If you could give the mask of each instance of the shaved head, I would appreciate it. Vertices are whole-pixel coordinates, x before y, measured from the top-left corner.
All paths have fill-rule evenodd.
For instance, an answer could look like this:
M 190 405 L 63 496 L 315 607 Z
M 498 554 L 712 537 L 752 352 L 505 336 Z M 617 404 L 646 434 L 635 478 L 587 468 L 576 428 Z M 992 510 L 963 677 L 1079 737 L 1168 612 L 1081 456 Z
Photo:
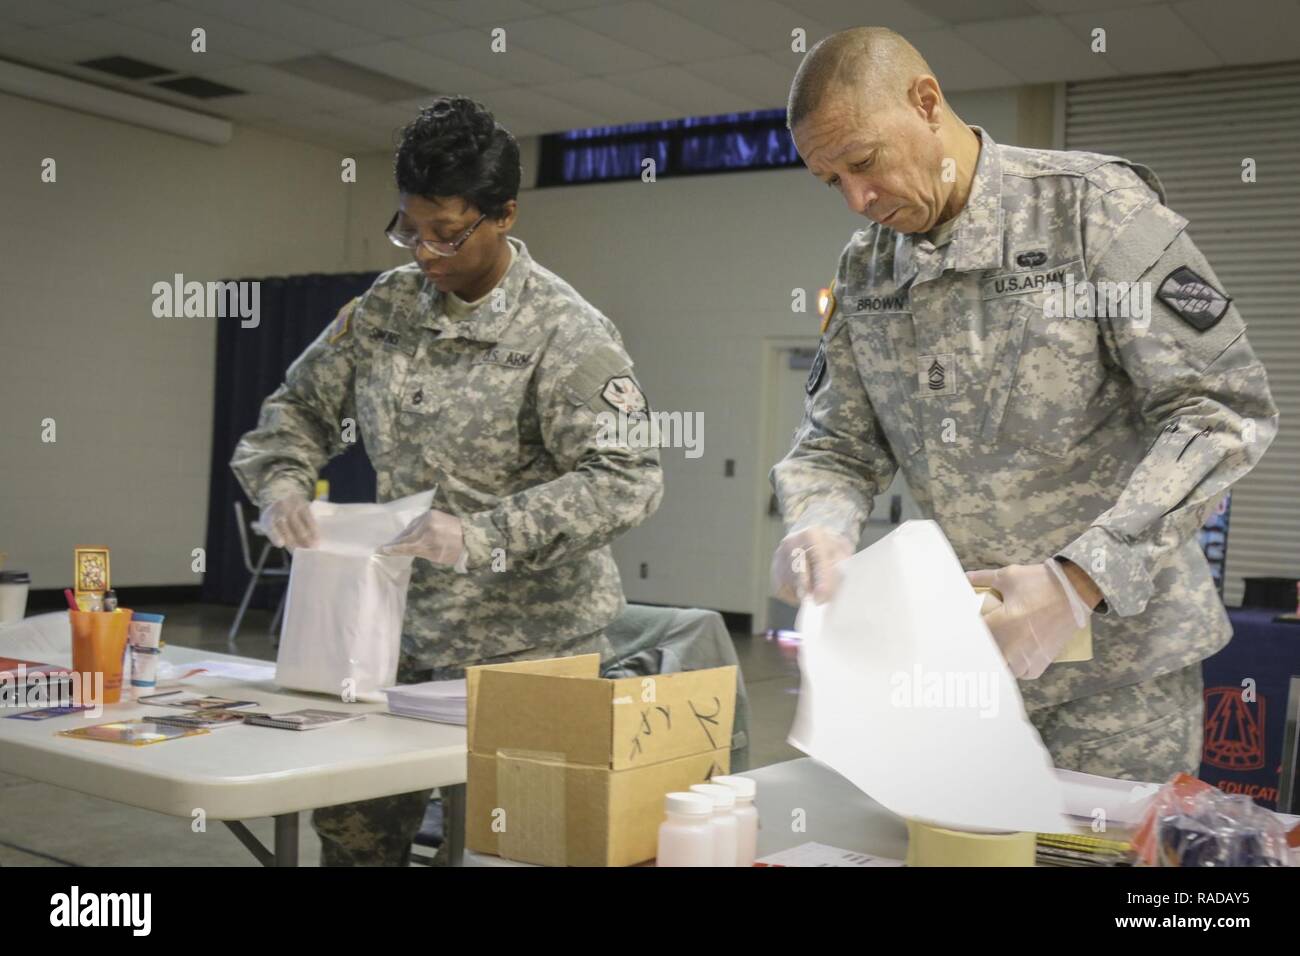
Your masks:
M 866 26 L 837 33 L 816 44 L 799 65 L 791 86 L 787 121 L 795 145 L 809 173 L 840 193 L 852 211 L 900 233 L 926 232 L 959 213 L 966 201 L 980 152 L 980 139 L 950 108 L 928 63 L 907 40 L 889 29 Z
M 821 40 L 807 54 L 796 71 L 789 94 L 787 124 L 792 129 L 821 106 L 828 95 L 856 88 L 861 91 L 867 101 L 888 104 L 903 103 L 914 80 L 919 76 L 933 73 L 924 58 L 906 39 L 889 29 L 880 27 L 860 27 L 839 32 Z

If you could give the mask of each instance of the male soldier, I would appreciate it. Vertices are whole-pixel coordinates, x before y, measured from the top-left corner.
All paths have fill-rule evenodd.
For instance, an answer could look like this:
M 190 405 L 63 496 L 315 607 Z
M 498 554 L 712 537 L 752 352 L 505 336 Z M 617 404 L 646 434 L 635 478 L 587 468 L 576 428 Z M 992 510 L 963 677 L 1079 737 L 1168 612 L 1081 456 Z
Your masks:
M 874 223 L 851 238 L 834 279 L 832 306 L 807 386 L 806 413 L 792 450 L 771 474 L 789 531 L 773 561 L 774 584 L 789 601 L 806 591 L 824 602 L 836 587 L 835 563 L 853 552 L 873 501 L 901 467 L 920 507 L 944 529 L 974 584 L 996 587 L 1006 603 L 985 618 L 1020 684 L 1025 706 L 1059 767 L 1152 781 L 1199 767 L 1202 720 L 1200 661 L 1226 644 L 1231 630 L 1195 535 L 1209 510 L 1259 458 L 1275 435 L 1277 414 L 1262 366 L 1247 341 L 1242 320 L 1148 169 L 1111 156 L 1003 147 L 952 113 L 929 66 L 906 40 L 886 29 L 860 28 L 832 35 L 809 52 L 792 80 L 788 123 L 808 170 Z M 1090 616 L 1095 639 L 1092 661 L 1049 665 Z
M 306 497 L 321 466 L 345 449 L 344 420 L 356 420 L 377 476 L 381 502 L 436 487 L 435 505 L 382 550 L 416 557 L 403 630 L 399 683 L 459 677 L 467 665 L 610 651 L 602 630 L 626 606 L 609 542 L 653 513 L 663 494 L 657 451 L 602 441 L 602 417 L 648 411 L 616 328 L 564 281 L 532 260 L 524 243 L 506 236 L 515 221 L 520 170 L 517 142 L 481 105 L 460 97 L 439 99 L 404 130 L 394 164 L 401 202 L 387 233 L 395 243 L 414 250 L 415 263 L 382 273 L 288 369 L 285 383 L 264 402 L 258 426 L 242 438 L 230 463 L 247 494 L 262 506 L 262 523 L 277 546 L 312 546 L 317 536 Z M 313 816 L 325 865 L 404 865 L 430 795 L 429 790 L 318 810 Z

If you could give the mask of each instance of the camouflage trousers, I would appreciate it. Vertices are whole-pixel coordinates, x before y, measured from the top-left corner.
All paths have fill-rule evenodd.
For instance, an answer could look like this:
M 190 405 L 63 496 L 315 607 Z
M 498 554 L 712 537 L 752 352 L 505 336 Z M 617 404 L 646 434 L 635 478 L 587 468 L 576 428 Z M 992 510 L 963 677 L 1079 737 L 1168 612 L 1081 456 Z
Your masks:
M 1199 661 L 1183 669 L 1134 684 L 1029 712 L 1028 716 L 1038 730 L 1057 767 L 1108 777 L 1162 783 L 1181 771 L 1197 776 L 1201 760 L 1204 710 L 1201 665 Z
M 317 809 L 312 812 L 311 823 L 321 841 L 320 866 L 409 866 L 412 843 L 422 824 L 425 810 L 434 791 L 428 789 Z M 517 654 L 482 660 L 477 664 L 491 664 L 593 653 L 601 653 L 602 663 L 612 657 L 612 648 L 602 631 L 565 644 L 532 648 Z M 464 667 L 431 670 L 404 656 L 399 663 L 398 684 L 464 678 Z

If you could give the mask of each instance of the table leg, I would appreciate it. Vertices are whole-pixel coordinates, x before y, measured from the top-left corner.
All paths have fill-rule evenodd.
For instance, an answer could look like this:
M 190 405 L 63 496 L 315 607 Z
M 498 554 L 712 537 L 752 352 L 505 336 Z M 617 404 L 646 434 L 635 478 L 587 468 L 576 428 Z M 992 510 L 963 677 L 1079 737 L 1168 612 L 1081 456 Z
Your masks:
M 439 787 L 442 802 L 443 818 L 443 837 L 447 854 L 447 866 L 462 866 L 463 862 L 466 822 L 466 784 Z
M 274 847 L 275 867 L 297 867 L 299 863 L 299 814 L 294 812 L 275 816 Z

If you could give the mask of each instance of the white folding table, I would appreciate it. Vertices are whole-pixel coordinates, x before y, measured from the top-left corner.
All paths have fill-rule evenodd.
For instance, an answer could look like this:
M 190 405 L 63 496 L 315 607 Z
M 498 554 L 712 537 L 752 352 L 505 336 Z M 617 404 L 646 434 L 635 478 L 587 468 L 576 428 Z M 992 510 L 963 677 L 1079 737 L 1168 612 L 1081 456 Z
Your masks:
M 34 722 L 0 718 L 0 770 L 144 809 L 190 819 L 201 809 L 207 820 L 222 821 L 264 866 L 297 866 L 299 813 L 305 810 L 437 787 L 444 799 L 444 834 L 453 865 L 458 865 L 463 847 L 466 735 L 465 728 L 391 716 L 382 703 L 344 703 L 337 698 L 282 690 L 270 682 L 245 682 L 198 676 L 186 679 L 183 688 L 190 692 L 258 702 L 260 712 L 277 713 L 313 707 L 367 713 L 363 720 L 302 732 L 243 725 L 211 731 L 207 734 L 138 747 L 58 736 L 58 730 L 167 712 L 170 708 L 133 702 L 105 705 L 98 719 L 75 714 Z M 39 616 L 0 628 L 0 655 L 70 666 L 70 636 L 66 612 Z M 207 659 L 259 665 L 267 662 L 168 645 L 162 659 L 177 665 Z M 274 850 L 266 849 L 241 821 L 270 816 L 275 822 Z

